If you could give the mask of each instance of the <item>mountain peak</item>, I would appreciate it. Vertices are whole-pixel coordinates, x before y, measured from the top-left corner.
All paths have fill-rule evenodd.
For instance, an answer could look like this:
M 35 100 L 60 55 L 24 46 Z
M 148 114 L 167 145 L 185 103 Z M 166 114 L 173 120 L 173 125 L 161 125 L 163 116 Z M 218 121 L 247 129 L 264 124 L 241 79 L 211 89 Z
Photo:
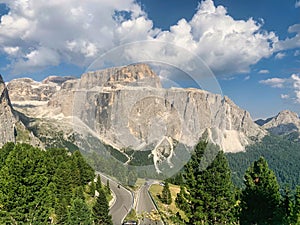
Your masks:
M 109 86 L 113 87 L 118 85 L 123 86 L 145 86 L 159 88 L 161 87 L 160 79 L 152 70 L 149 65 L 141 63 L 142 64 L 132 64 L 127 66 L 119 67 L 108 68 L 103 70 L 95 71 L 91 71 L 86 73 L 82 75 L 80 82 L 80 87 L 91 88 L 97 86 L 102 86 L 100 87 Z
M 294 132 L 299 132 L 300 128 L 300 120 L 297 114 L 297 113 L 288 110 L 284 110 L 280 112 L 274 117 L 269 119 L 269 121 L 263 125 L 263 127 L 272 133 L 277 135 L 281 135 L 288 134 Z
M 296 115 L 298 114 L 289 110 L 284 110 L 280 112 L 279 112 L 275 118 L 278 119 L 282 119 L 286 120 L 293 119 L 299 119 L 298 115 Z

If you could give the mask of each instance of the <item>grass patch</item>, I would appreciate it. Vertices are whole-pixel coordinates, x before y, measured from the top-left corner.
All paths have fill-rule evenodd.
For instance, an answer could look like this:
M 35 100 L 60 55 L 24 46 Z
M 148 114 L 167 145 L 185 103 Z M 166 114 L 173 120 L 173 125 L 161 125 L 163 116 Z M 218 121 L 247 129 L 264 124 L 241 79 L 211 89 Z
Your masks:
M 138 217 L 135 210 L 133 208 L 127 215 L 124 220 L 125 221 L 138 221 Z
M 172 216 L 174 216 L 177 212 L 182 216 L 180 217 L 185 218 L 184 212 L 177 208 L 175 202 L 175 200 L 178 192 L 179 194 L 180 190 L 180 187 L 176 185 L 170 184 L 169 185 L 170 190 L 172 198 L 172 203 L 169 205 L 162 203 L 159 197 L 159 195 L 161 195 L 163 188 L 164 187 L 158 184 L 155 184 L 151 186 L 149 190 L 155 202 L 158 207 L 159 212 L 160 210 L 161 215 L 168 224 L 174 224 L 174 222 L 172 220 Z

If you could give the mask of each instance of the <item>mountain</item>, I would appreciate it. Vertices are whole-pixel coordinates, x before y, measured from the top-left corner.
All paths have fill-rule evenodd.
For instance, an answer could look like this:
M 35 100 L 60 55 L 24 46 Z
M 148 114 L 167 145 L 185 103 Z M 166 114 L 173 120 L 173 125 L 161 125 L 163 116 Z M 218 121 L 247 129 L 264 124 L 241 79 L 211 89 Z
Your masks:
M 275 135 L 287 135 L 294 132 L 300 132 L 300 119 L 298 115 L 294 112 L 288 111 L 289 110 L 284 110 L 275 116 L 268 119 L 266 121 L 262 126 L 263 128 L 267 130 L 271 133 Z
M 121 151 L 127 147 L 136 151 L 148 149 L 154 149 L 153 155 L 158 158 L 171 156 L 177 142 L 192 147 L 198 142 L 199 138 L 204 135 L 211 141 L 221 146 L 225 152 L 234 152 L 243 151 L 246 146 L 265 136 L 267 132 L 253 122 L 248 112 L 238 107 L 229 98 L 202 90 L 190 88 L 186 89 L 180 88 L 163 89 L 158 76 L 145 64 L 136 64 L 118 68 L 111 68 L 100 71 L 88 72 L 82 75 L 80 79 L 70 78 L 64 78 L 58 82 L 53 82 L 54 79 L 48 78 L 42 82 L 37 82 L 27 78 L 13 80 L 8 85 L 9 91 L 14 107 L 29 117 L 36 118 L 39 123 L 33 126 L 37 127 L 47 122 L 51 124 L 51 129 L 56 128 L 64 131 L 65 139 L 72 135 L 72 129 L 83 136 L 89 133 L 103 142 Z
M 0 148 L 4 144 L 8 142 L 16 142 L 16 141 L 20 142 L 27 143 L 42 147 L 43 146 L 39 139 L 36 137 L 29 131 L 21 120 L 21 117 L 26 120 L 24 115 L 20 114 L 13 109 L 8 92 L 7 86 L 3 80 L 2 76 L 0 74 L 0 125 L 1 123 L 0 130 Z
M 11 104 L 8 94 L 7 88 L 5 84 L 1 75 L 0 76 L 0 125 L 1 123 L 0 132 L 0 138 L 1 136 L 0 143 L 0 148 L 4 143 L 9 142 L 14 142 L 15 140 L 15 130 L 14 125 L 15 127 L 16 120 Z

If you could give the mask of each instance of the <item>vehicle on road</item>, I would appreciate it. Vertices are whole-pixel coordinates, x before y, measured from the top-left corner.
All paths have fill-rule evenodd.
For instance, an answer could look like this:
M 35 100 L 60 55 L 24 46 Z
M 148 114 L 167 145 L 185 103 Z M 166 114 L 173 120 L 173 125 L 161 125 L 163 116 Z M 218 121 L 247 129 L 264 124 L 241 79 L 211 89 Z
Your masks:
M 130 220 L 132 221 L 125 221 L 121 224 L 124 225 L 138 225 L 138 222 L 136 221 Z

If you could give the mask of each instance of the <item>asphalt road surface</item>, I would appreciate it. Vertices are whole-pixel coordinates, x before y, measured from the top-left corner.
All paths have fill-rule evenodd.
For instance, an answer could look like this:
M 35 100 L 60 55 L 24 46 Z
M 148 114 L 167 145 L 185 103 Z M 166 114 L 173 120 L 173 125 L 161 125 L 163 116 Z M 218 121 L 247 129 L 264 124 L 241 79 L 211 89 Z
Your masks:
M 116 199 L 114 203 L 111 207 L 110 209 L 110 213 L 112 216 L 112 220 L 114 225 L 121 225 L 123 221 L 123 220 L 130 210 L 132 206 L 133 202 L 133 198 L 131 193 L 126 189 L 120 185 L 118 188 L 118 183 L 110 179 L 109 180 L 110 188 L 115 195 Z M 106 184 L 108 178 L 102 174 L 99 175 L 101 175 L 101 179 L 104 184 Z
M 138 192 L 137 213 L 139 214 L 143 214 L 145 215 L 151 212 L 157 212 L 156 208 L 153 202 L 152 201 L 150 196 L 148 192 L 149 186 L 150 185 L 146 182 L 140 189 L 139 194 Z M 163 225 L 163 223 L 159 220 L 155 221 L 150 219 L 146 216 L 145 218 L 140 220 L 140 225 Z

